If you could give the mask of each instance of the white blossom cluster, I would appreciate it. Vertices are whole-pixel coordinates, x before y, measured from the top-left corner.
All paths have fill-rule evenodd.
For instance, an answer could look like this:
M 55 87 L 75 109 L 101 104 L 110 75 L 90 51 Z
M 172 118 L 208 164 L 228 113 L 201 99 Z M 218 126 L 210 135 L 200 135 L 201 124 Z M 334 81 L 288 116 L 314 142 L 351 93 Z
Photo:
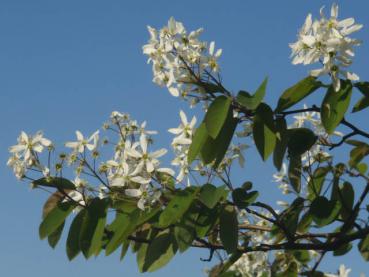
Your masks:
M 178 182 L 182 182 L 185 177 L 187 177 L 187 185 L 189 186 L 191 185 L 189 176 L 190 166 L 188 162 L 188 153 L 192 140 L 192 138 L 197 120 L 195 116 L 189 122 L 185 113 L 181 110 L 179 114 L 181 121 L 180 125 L 176 128 L 171 128 L 167 131 L 177 136 L 175 136 L 172 141 L 172 146 L 175 156 L 175 157 L 172 161 L 172 165 L 179 168 L 179 173 L 176 178 Z
M 360 79 L 356 74 L 345 70 L 345 68 L 351 65 L 354 54 L 353 47 L 362 44 L 359 40 L 349 37 L 353 33 L 361 29 L 364 25 L 356 24 L 354 18 L 349 18 L 342 20 L 338 20 L 338 4 L 333 4 L 331 8 L 330 17 L 326 17 L 323 12 L 324 6 L 320 10 L 320 19 L 312 20 L 312 15 L 310 14 L 307 16 L 304 24 L 300 30 L 298 36 L 298 40 L 294 43 L 289 44 L 292 50 L 293 64 L 305 64 L 303 65 L 313 64 L 318 62 L 322 64 L 322 68 L 310 71 L 310 75 L 316 77 L 327 74 L 331 77 L 335 90 L 338 91 L 341 85 L 340 76 L 348 80 L 356 81 Z
M 154 75 L 153 82 L 161 86 L 166 86 L 171 94 L 176 97 L 181 96 L 185 98 L 192 92 L 203 93 L 202 87 L 198 85 L 202 82 L 208 83 L 211 73 L 216 73 L 220 71 L 218 60 L 222 53 L 221 49 L 216 50 L 214 41 L 209 44 L 200 40 L 199 37 L 203 30 L 202 28 L 196 30 L 188 33 L 182 23 L 177 21 L 172 16 L 169 20 L 168 25 L 159 30 L 148 26 L 148 30 L 150 34 L 150 38 L 147 44 L 143 46 L 143 53 L 149 57 L 148 63 L 152 63 L 153 75 Z M 192 105 L 200 99 L 194 96 Z
M 112 131 L 118 135 L 118 141 L 114 143 L 106 139 L 101 141 L 99 137 L 100 132 L 96 131 L 90 136 L 85 137 L 80 131 L 76 131 L 76 141 L 65 142 L 65 147 L 72 150 L 67 154 L 61 153 L 54 166 L 54 170 L 50 169 L 51 162 L 50 158 L 53 151 L 53 147 L 51 141 L 43 137 L 42 133 L 38 132 L 34 137 L 22 132 L 18 139 L 18 144 L 10 147 L 11 156 L 8 161 L 8 166 L 12 167 L 17 178 L 35 180 L 34 174 L 40 173 L 43 175 L 35 178 L 48 177 L 62 177 L 68 166 L 73 170 L 75 190 L 69 192 L 65 201 L 72 200 L 83 206 L 87 198 L 99 196 L 100 198 L 115 195 L 119 192 L 121 196 L 136 199 L 138 208 L 144 209 L 159 200 L 162 182 L 158 179 L 164 177 L 171 178 L 176 174 L 172 169 L 160 167 L 159 158 L 166 154 L 167 150 L 163 148 L 156 151 L 149 150 L 152 140 L 151 136 L 158 132 L 146 130 L 146 122 L 139 124 L 135 121 L 130 119 L 129 115 L 113 111 L 109 123 L 104 123 L 104 129 Z M 114 151 L 113 158 L 104 162 L 100 161 L 101 152 L 100 148 L 107 144 L 114 144 Z M 46 147 L 48 151 L 47 167 L 41 160 L 41 154 Z
M 43 133 L 39 131 L 34 135 L 27 135 L 23 130 L 17 140 L 18 144 L 10 147 L 11 156 L 8 160 L 7 165 L 13 168 L 14 173 L 17 179 L 23 179 L 26 173 L 30 169 L 35 169 L 43 172 L 46 177 L 49 173 L 49 169 L 41 164 L 39 159 L 39 155 L 46 147 L 50 152 L 53 147 L 52 143 L 50 140 L 43 137 Z

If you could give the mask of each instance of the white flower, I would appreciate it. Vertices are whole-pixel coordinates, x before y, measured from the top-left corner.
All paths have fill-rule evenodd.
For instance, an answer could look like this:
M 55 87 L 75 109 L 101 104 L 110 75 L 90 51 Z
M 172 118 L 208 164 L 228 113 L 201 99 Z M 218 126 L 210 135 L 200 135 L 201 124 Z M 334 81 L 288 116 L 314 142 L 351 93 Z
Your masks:
M 84 153 L 85 149 L 86 148 L 91 151 L 95 150 L 97 147 L 97 145 L 99 137 L 99 131 L 94 132 L 88 139 L 84 137 L 82 133 L 81 132 L 77 130 L 76 133 L 77 141 L 73 142 L 69 142 L 65 143 L 65 147 L 72 148 L 74 152 Z
M 128 164 L 124 162 L 122 165 L 123 170 L 118 173 L 113 179 L 111 183 L 111 186 L 119 187 L 123 187 L 132 182 L 142 184 L 146 184 L 150 183 L 151 179 L 152 178 L 146 178 L 146 179 L 140 176 L 136 176 L 137 174 L 141 172 L 142 166 L 142 165 L 137 167 L 134 171 L 130 172 L 130 170 Z
M 196 122 L 197 121 L 195 116 L 192 118 L 190 122 L 188 122 L 186 114 L 181 110 L 180 112 L 181 124 L 176 128 L 170 128 L 168 131 L 173 134 L 177 135 L 177 136 L 173 141 L 174 144 L 189 144 L 191 143 L 191 139 Z
M 273 173 L 274 182 L 275 182 L 279 183 L 284 181 L 287 175 L 287 167 L 285 163 L 284 162 L 280 171 L 274 174 Z
M 347 269 L 343 264 L 341 264 L 338 271 L 338 275 L 334 274 L 325 274 L 325 276 L 330 277 L 348 277 L 350 272 L 351 272 L 351 269 Z
M 219 66 L 217 61 L 219 57 L 220 57 L 222 53 L 222 49 L 217 49 L 219 50 L 215 51 L 215 43 L 213 40 L 210 44 L 209 49 L 209 54 L 208 61 L 209 67 L 210 67 L 212 71 L 217 72 L 219 71 Z
M 35 136 L 30 136 L 26 134 L 26 133 L 22 131 L 20 136 L 18 138 L 18 144 L 10 147 L 9 151 L 13 154 L 18 156 L 19 157 L 23 157 L 24 161 L 27 165 L 31 165 L 34 163 L 35 159 L 34 154 L 35 152 L 40 153 L 43 151 L 44 147 L 48 147 L 52 144 L 50 140 L 44 138 L 42 132 L 37 132 Z
M 145 135 L 141 135 L 140 138 L 140 143 L 141 153 L 135 149 L 131 148 L 126 150 L 128 156 L 130 156 L 138 160 L 139 160 L 138 167 L 142 168 L 146 168 L 147 172 L 149 173 L 153 172 L 159 163 L 160 162 L 156 159 L 164 155 L 167 151 L 165 148 L 161 149 L 151 153 L 148 152 L 148 143 L 147 138 Z
M 306 121 L 307 122 L 310 123 L 314 126 L 319 126 L 317 125 L 321 124 L 320 117 L 320 113 L 318 113 L 314 111 L 308 112 L 310 111 L 306 111 L 294 116 L 294 117 L 296 120 L 293 125 L 295 128 L 299 128 L 304 126 Z M 304 109 L 307 109 L 307 107 L 305 103 L 303 106 Z
M 125 194 L 130 197 L 139 198 L 138 202 L 137 203 L 138 208 L 142 210 L 145 210 L 145 205 L 148 204 L 150 205 L 154 203 L 159 199 L 161 195 L 161 191 L 156 191 L 152 193 L 149 192 L 149 186 L 145 184 L 143 184 L 137 189 L 127 189 L 125 190 Z
M 13 168 L 13 171 L 17 179 L 22 179 L 25 175 L 27 167 L 23 160 L 22 161 L 20 157 L 17 153 L 9 158 L 7 162 L 7 166 L 9 166 Z

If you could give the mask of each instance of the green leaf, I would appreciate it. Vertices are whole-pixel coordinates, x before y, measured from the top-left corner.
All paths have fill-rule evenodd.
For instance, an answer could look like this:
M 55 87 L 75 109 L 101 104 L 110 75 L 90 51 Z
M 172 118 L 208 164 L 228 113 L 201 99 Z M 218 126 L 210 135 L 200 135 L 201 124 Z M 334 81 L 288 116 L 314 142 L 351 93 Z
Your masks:
M 319 81 L 317 81 L 315 77 L 309 76 L 299 82 L 285 91 L 284 92 L 280 98 L 279 98 L 276 110 L 277 113 L 287 109 L 300 101 L 309 95 L 320 87 L 321 87 L 322 83 Z
M 291 205 L 280 214 L 280 220 L 283 225 L 287 230 L 290 235 L 295 234 L 298 227 L 298 222 L 300 214 L 302 211 L 304 207 L 304 199 L 300 197 L 297 197 L 291 204 Z
M 312 216 L 315 223 L 320 227 L 327 225 L 333 222 L 337 217 L 341 209 L 341 203 L 338 201 L 330 201 L 326 198 L 322 196 L 318 196 L 320 197 L 315 198 L 311 205 L 310 210 L 310 212 Z
M 362 174 L 365 175 L 368 169 L 368 165 L 365 163 L 361 163 L 356 165 L 356 169 Z
M 121 252 L 120 257 L 120 261 L 122 261 L 126 254 L 128 250 L 130 245 L 129 241 L 126 241 L 126 242 L 122 244 Z
M 66 218 L 72 211 L 75 207 L 75 203 L 69 201 L 67 202 L 59 202 L 46 216 L 40 225 L 39 230 L 39 234 L 41 239 L 43 239 L 50 235 L 55 231 L 57 230 L 59 226 L 63 224 Z
M 232 110 L 230 109 L 226 120 L 224 125 L 216 139 L 213 139 L 209 136 L 201 150 L 201 156 L 204 163 L 208 164 L 214 161 L 213 168 L 217 168 L 223 159 L 230 144 L 233 137 L 234 132 L 238 122 L 237 118 L 234 118 Z
M 267 104 L 261 103 L 257 109 L 254 119 L 253 130 L 253 135 L 256 146 L 263 160 L 265 161 L 273 151 L 276 144 L 275 126 L 274 123 L 273 112 Z
M 288 171 L 288 175 L 290 182 L 291 185 L 296 192 L 299 193 L 301 189 L 301 177 L 302 169 L 301 156 L 290 156 L 289 166 Z
M 363 95 L 363 96 L 355 105 L 352 111 L 353 113 L 356 112 L 360 111 L 368 107 L 369 105 L 369 82 L 359 82 L 354 85 L 356 86 Z
M 196 130 L 193 137 L 192 142 L 189 148 L 188 156 L 188 160 L 189 164 L 192 163 L 201 151 L 201 150 L 208 138 L 208 135 L 205 123 L 203 122 Z
M 333 252 L 333 256 L 341 256 L 346 254 L 352 249 L 352 245 L 351 243 L 347 243 L 342 245 Z
M 275 122 L 276 126 L 276 145 L 274 149 L 273 156 L 273 162 L 277 170 L 280 171 L 282 167 L 285 154 L 287 149 L 288 139 L 287 124 L 285 118 L 281 117 L 278 117 Z
M 334 86 L 330 86 L 323 100 L 321 107 L 321 117 L 322 123 L 324 127 L 328 134 L 332 134 L 343 118 L 349 106 L 352 92 L 352 87 L 351 82 L 347 81 L 341 81 L 341 88 L 337 93 L 333 87 Z
M 310 262 L 311 260 L 310 254 L 308 250 L 295 250 L 293 251 L 292 252 L 293 256 L 297 259 L 296 260 L 303 264 L 306 264 Z
M 236 188 L 236 189 L 232 191 L 232 198 L 234 202 L 237 206 L 238 208 L 243 209 L 247 207 L 251 204 L 254 203 L 259 195 L 260 194 L 256 191 L 253 191 L 249 192 L 242 188 Z
M 356 82 L 354 86 L 359 89 L 360 92 L 365 96 L 369 97 L 369 82 Z
M 199 198 L 200 201 L 206 206 L 211 209 L 215 207 L 218 202 L 227 198 L 228 192 L 226 186 L 216 187 L 214 185 L 207 183 L 201 187 Z
M 179 250 L 181 253 L 187 250 L 191 245 L 196 236 L 196 231 L 197 227 L 196 222 L 199 216 L 199 209 L 201 205 L 199 205 L 200 203 L 196 201 L 193 201 L 190 208 L 188 209 L 174 228 L 174 234 Z
M 35 187 L 39 186 L 50 187 L 56 188 L 62 190 L 69 190 L 67 189 L 73 190 L 75 189 L 75 185 L 70 181 L 67 179 L 59 177 L 46 177 L 33 181 L 32 183 Z
M 299 156 L 303 154 L 311 148 L 315 143 L 317 139 L 317 137 L 312 130 L 311 130 L 307 128 L 294 128 L 288 130 L 288 150 L 289 154 L 295 156 Z
M 134 231 L 135 225 L 132 221 L 131 223 L 131 217 L 127 214 L 119 213 L 118 212 L 114 221 L 106 228 L 114 234 L 106 246 L 105 251 L 106 255 L 110 255 L 112 253 L 121 245 L 128 235 L 130 231 Z
M 238 224 L 237 213 L 234 207 L 235 206 L 227 205 L 222 209 L 220 216 L 220 239 L 223 244 L 224 247 L 228 254 L 234 253 L 237 249 L 238 245 Z
M 61 235 L 65 225 L 65 220 L 55 231 L 48 236 L 48 241 L 49 245 L 53 248 L 55 248 L 60 239 Z
M 369 155 L 369 145 L 363 142 L 357 142 L 358 144 L 357 146 L 353 148 L 350 152 L 350 155 L 349 166 L 352 168 L 356 167 L 362 160 L 362 159 L 368 155 Z
M 102 243 L 102 239 L 104 231 L 106 220 L 107 211 L 109 203 L 107 199 L 94 198 L 89 204 L 87 208 L 87 213 L 84 218 L 81 228 L 80 235 L 80 247 L 83 254 L 87 259 L 93 255 L 97 255 L 101 249 Z
M 43 207 L 42 216 L 43 220 L 64 198 L 65 197 L 63 193 L 59 191 L 56 191 L 48 198 Z M 55 248 L 60 239 L 63 229 L 64 229 L 65 221 L 57 228 L 57 229 L 48 236 L 48 241 L 49 245 L 53 248 Z M 64 192 L 67 193 L 67 191 Z
M 244 91 L 240 91 L 237 96 L 237 102 L 238 102 L 243 106 L 247 108 L 247 109 L 254 110 L 256 109 L 263 99 L 265 95 L 266 87 L 269 78 L 265 78 L 264 80 L 257 90 L 254 95 L 251 96 L 250 94 Z
M 80 252 L 81 251 L 79 241 L 81 228 L 84 218 L 87 214 L 87 210 L 83 209 L 77 214 L 71 224 L 68 235 L 66 245 L 66 250 L 69 260 L 73 260 Z
M 188 190 L 184 190 L 182 191 L 177 191 L 174 196 L 170 201 L 167 206 L 160 215 L 158 225 L 159 227 L 163 228 L 167 227 L 172 224 L 176 223 L 189 208 L 191 204 L 195 197 L 195 193 Z
M 340 198 L 342 204 L 341 215 L 342 219 L 345 220 L 349 218 L 352 214 L 353 213 L 352 209 L 353 207 L 355 197 L 354 193 L 354 189 L 350 183 L 346 181 L 343 184 L 339 191 L 339 200 Z
M 195 222 L 196 228 L 196 232 L 198 237 L 201 238 L 205 237 L 218 221 L 219 217 L 219 209 L 216 208 L 210 209 L 205 206 L 203 206 L 198 210 L 198 214 L 197 218 Z
M 300 221 L 299 222 L 297 227 L 297 231 L 301 233 L 304 233 L 308 231 L 313 220 L 313 219 L 310 213 L 308 212 L 302 216 Z
M 358 112 L 368 107 L 369 105 L 369 97 L 365 96 L 364 96 L 358 100 L 358 101 L 354 106 L 352 110 L 353 113 Z
M 182 224 L 181 223 L 174 227 L 174 235 L 180 252 L 182 253 L 188 249 L 191 245 L 196 236 L 196 232 L 195 227 L 194 225 Z
M 214 139 L 216 139 L 223 126 L 225 122 L 230 109 L 231 103 L 231 99 L 224 96 L 219 96 L 213 101 L 209 107 L 204 120 L 209 136 L 213 138 Z
M 368 235 L 360 241 L 358 245 L 358 250 L 359 248 L 360 253 L 364 259 L 365 261 L 369 261 L 369 235 Z
M 168 228 L 167 230 L 161 231 L 151 242 L 147 247 L 146 253 L 143 265 L 140 269 L 141 272 L 152 272 L 159 269 L 164 266 L 173 258 L 176 253 L 178 248 L 173 234 Z
M 129 214 L 125 213 L 117 212 L 116 217 L 112 223 L 107 227 L 108 231 L 113 233 L 113 234 L 106 246 L 105 251 L 107 256 L 112 253 L 126 240 L 128 236 L 132 233 L 140 226 L 157 215 L 161 208 L 158 208 L 154 208 L 149 211 L 142 211 L 136 208 L 133 212 L 131 210 Z
M 307 198 L 312 201 L 313 200 L 318 196 L 320 195 L 325 179 L 326 175 L 327 175 L 331 168 L 328 166 L 324 167 L 320 167 L 316 168 L 313 174 L 308 183 L 308 193 Z

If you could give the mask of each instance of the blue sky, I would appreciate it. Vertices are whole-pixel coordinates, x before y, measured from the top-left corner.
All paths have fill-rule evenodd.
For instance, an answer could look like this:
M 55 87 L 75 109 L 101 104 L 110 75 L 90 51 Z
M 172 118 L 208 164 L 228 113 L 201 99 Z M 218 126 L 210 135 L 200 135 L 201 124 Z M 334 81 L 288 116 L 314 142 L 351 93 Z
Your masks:
M 123 1 L 95 1 L 47 0 L 21 1 L 1 0 L 0 5 L 0 121 L 2 128 L 0 139 L 0 178 L 3 194 L 0 204 L 0 213 L 2 220 L 0 235 L 0 276 L 23 276 L 31 273 L 35 276 L 100 276 L 105 273 L 111 276 L 138 276 L 134 256 L 130 255 L 122 262 L 115 256 L 92 259 L 86 262 L 81 257 L 70 263 L 66 258 L 63 242 L 55 250 L 49 249 L 47 242 L 38 240 L 38 226 L 41 214 L 41 207 L 47 196 L 40 191 L 30 191 L 27 184 L 16 181 L 10 169 L 5 166 L 8 155 L 7 148 L 16 143 L 16 138 L 21 130 L 33 133 L 40 130 L 59 145 L 68 140 L 74 139 L 74 131 L 78 129 L 85 133 L 91 133 L 101 126 L 114 109 L 127 112 L 140 121 L 147 119 L 149 128 L 159 130 L 158 145 L 168 146 L 171 138 L 165 133 L 168 128 L 177 126 L 179 108 L 185 109 L 190 115 L 187 105 L 170 96 L 168 92 L 152 83 L 151 67 L 146 64 L 141 48 L 148 38 L 146 26 L 162 27 L 171 15 L 184 23 L 188 30 L 204 26 L 203 40 L 216 41 L 216 46 L 224 49 L 221 61 L 224 84 L 235 93 L 238 89 L 254 90 L 266 75 L 270 77 L 266 101 L 275 101 L 285 88 L 306 76 L 307 68 L 290 65 L 288 43 L 293 41 L 308 12 L 313 12 L 316 16 L 322 4 L 330 8 L 330 1 Z M 365 42 L 358 50 L 353 70 L 364 80 L 369 80 L 369 73 L 367 69 L 369 54 L 369 32 L 368 1 L 340 1 L 341 18 L 352 16 L 365 27 L 356 35 Z M 236 178 L 253 181 L 267 200 L 274 199 L 270 191 L 276 191 L 271 180 L 272 166 L 262 163 L 260 158 L 251 151 L 247 156 L 246 167 Z M 177 256 L 170 265 L 149 276 L 202 276 L 201 270 L 209 264 L 200 262 L 199 258 L 208 256 L 206 251 L 195 250 Z M 333 271 L 342 262 L 353 268 L 353 277 L 369 268 L 354 250 L 346 258 L 328 259 L 322 267 Z

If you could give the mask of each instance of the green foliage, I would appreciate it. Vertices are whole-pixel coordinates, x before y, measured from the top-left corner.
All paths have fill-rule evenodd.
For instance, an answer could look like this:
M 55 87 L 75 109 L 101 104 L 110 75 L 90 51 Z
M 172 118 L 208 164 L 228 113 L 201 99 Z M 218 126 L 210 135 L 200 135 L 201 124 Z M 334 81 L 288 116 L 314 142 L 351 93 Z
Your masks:
M 288 151 L 290 155 L 295 156 L 299 156 L 303 154 L 307 151 L 315 144 L 317 140 L 317 136 L 314 133 L 314 132 L 307 128 L 294 128 L 288 130 Z
M 67 179 L 59 177 L 46 177 L 39 179 L 32 182 L 32 183 L 35 187 L 40 186 L 55 188 L 62 190 L 71 190 L 75 189 L 75 185 L 70 181 Z
M 41 223 L 39 229 L 39 234 L 41 239 L 43 239 L 47 237 L 57 230 L 60 225 L 64 224 L 64 222 L 66 218 L 72 211 L 75 207 L 75 203 L 69 201 L 67 202 L 58 202 L 56 206 L 46 215 L 44 219 Z
M 274 121 L 273 112 L 269 106 L 263 103 L 259 105 L 256 111 L 254 119 L 253 130 L 254 141 L 259 152 L 263 160 L 267 159 L 273 151 L 276 144 L 275 124 Z
M 309 180 L 307 188 L 308 188 L 308 199 L 310 200 L 314 200 L 318 195 L 319 197 L 325 180 L 326 175 L 330 172 L 331 168 L 328 166 L 324 167 L 320 167 L 316 168 L 311 179 Z
M 315 77 L 313 77 L 309 76 L 295 84 L 295 85 L 289 88 L 285 91 L 279 99 L 277 105 L 276 112 L 280 112 L 285 110 L 289 108 L 297 103 L 312 93 L 316 90 L 322 85 L 321 82 L 317 81 Z
M 220 238 L 223 244 L 226 251 L 230 254 L 236 251 L 237 250 L 238 242 L 238 226 L 237 213 L 234 207 L 235 206 L 227 205 L 223 207 L 223 208 L 220 215 Z
M 49 245 L 53 248 L 55 248 L 60 239 L 65 225 L 65 220 L 55 231 L 48 236 L 48 241 Z
M 283 162 L 287 148 L 289 138 L 287 128 L 287 124 L 285 118 L 281 117 L 280 117 L 275 120 L 276 129 L 276 143 L 273 154 L 273 162 L 277 170 L 280 171 L 282 167 L 283 163 Z
M 302 169 L 301 156 L 290 156 L 290 158 L 288 170 L 288 175 L 290 182 L 291 185 L 295 191 L 295 192 L 299 193 L 301 189 L 301 181 Z
M 211 184 L 207 183 L 201 187 L 199 198 L 202 203 L 206 206 L 211 209 L 215 207 L 221 200 L 225 200 L 227 198 L 228 192 L 228 191 L 225 186 L 218 187 L 218 188 Z
M 211 138 L 216 139 L 225 123 L 231 106 L 231 99 L 228 98 L 224 96 L 219 96 L 219 97 L 215 99 L 209 107 L 204 120 L 208 134 Z
M 365 238 L 361 239 L 361 240 L 358 245 L 358 248 L 362 257 L 363 257 L 365 261 L 369 261 L 369 236 L 368 234 Z
M 262 83 L 257 90 L 254 95 L 251 95 L 245 91 L 240 91 L 237 96 L 237 102 L 239 103 L 246 108 L 251 110 L 255 110 L 259 105 L 263 99 L 265 95 L 266 88 L 268 80 L 268 78 L 265 78 L 265 79 Z
M 352 86 L 351 82 L 347 81 L 341 81 L 341 88 L 337 93 L 334 89 L 333 86 L 329 87 L 329 88 L 325 96 L 321 105 L 321 117 L 322 123 L 325 129 L 328 134 L 332 134 L 343 118 L 349 106 L 352 92 Z
M 232 198 L 234 202 L 239 209 L 243 209 L 247 207 L 251 204 L 254 203 L 259 195 L 260 194 L 256 191 L 253 191 L 249 192 L 243 188 L 236 188 L 232 193 Z
M 312 203 L 310 208 L 310 212 L 312 216 L 315 223 L 320 227 L 322 227 L 331 223 L 337 218 L 341 209 L 341 202 L 333 200 L 328 200 L 326 197 L 322 196 L 318 196 L 320 197 L 316 197 Z
M 203 122 L 196 130 L 193 137 L 192 142 L 189 149 L 188 158 L 188 162 L 191 163 L 194 161 L 200 152 L 202 148 L 206 142 L 208 137 L 207 129 L 206 128 L 206 124 Z
M 168 226 L 177 222 L 189 208 L 197 193 L 197 189 L 190 188 L 182 191 L 177 191 L 174 197 L 170 201 L 167 206 L 164 210 L 160 215 L 158 223 L 158 226 L 162 228 L 168 227 Z
M 229 109 L 228 114 L 223 127 L 216 138 L 214 139 L 208 135 L 207 139 L 201 149 L 201 153 L 202 161 L 207 164 L 214 162 L 213 165 L 214 168 L 217 168 L 222 161 L 230 144 L 234 134 L 238 122 L 237 118 L 233 118 L 233 113 L 231 109 Z
M 362 159 L 368 155 L 369 155 L 369 145 L 366 143 L 359 141 L 352 141 L 350 142 L 355 143 L 355 147 L 350 151 L 350 159 L 348 163 L 351 168 L 355 168 L 362 160 Z
M 107 212 L 109 201 L 106 199 L 94 198 L 89 204 L 87 208 L 87 213 L 84 215 L 80 229 L 80 233 L 79 240 L 80 248 L 84 256 L 88 258 L 93 255 L 97 256 L 101 250 L 102 242 L 106 220 Z
M 87 210 L 83 209 L 76 215 L 70 227 L 66 244 L 66 249 L 67 255 L 69 259 L 70 260 L 74 259 L 80 252 L 81 251 L 80 244 L 80 236 L 81 228 L 85 215 L 86 217 Z

